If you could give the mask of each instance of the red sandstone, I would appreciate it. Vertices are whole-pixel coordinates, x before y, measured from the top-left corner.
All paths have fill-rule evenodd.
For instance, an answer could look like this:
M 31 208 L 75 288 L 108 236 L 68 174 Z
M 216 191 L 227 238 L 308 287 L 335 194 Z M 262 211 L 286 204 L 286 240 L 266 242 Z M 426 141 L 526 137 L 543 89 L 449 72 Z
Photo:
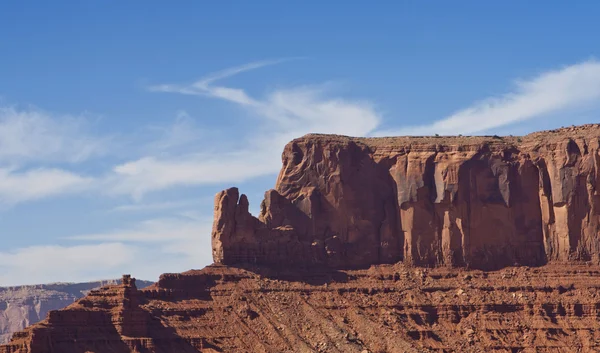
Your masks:
M 283 153 L 283 166 L 274 189 L 267 192 L 257 219 L 248 213 L 248 199 L 234 188 L 219 193 L 216 198 L 216 216 L 213 234 L 213 255 L 215 263 L 232 264 L 243 262 L 282 266 L 323 265 L 334 268 L 349 268 L 397 262 L 426 266 L 462 266 L 481 269 L 494 269 L 514 265 L 538 266 L 549 262 L 600 261 L 600 156 L 599 149 L 600 125 L 595 124 L 528 135 L 522 138 L 506 137 L 426 137 L 354 138 L 326 135 L 309 135 L 288 143 Z

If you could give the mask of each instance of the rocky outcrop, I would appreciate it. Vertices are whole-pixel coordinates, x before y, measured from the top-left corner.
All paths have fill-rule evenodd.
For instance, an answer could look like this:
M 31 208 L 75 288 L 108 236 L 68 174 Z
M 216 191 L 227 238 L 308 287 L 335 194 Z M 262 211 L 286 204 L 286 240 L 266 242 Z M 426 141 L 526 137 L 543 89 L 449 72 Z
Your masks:
M 31 326 L 20 332 L 15 333 L 9 345 L 0 347 L 0 353 L 45 352 L 138 352 L 146 345 L 145 340 L 139 337 L 148 337 L 150 330 L 160 331 L 160 323 L 151 317 L 149 313 L 140 307 L 144 300 L 136 285 L 136 280 L 128 275 L 124 275 L 120 284 L 106 286 L 96 290 L 92 290 L 83 298 L 61 310 L 50 311 L 46 319 L 35 325 Z M 127 340 L 123 337 L 137 337 L 136 339 Z
M 535 266 L 549 262 L 600 261 L 600 194 L 596 187 L 600 185 L 600 125 L 593 124 L 537 133 L 522 137 L 423 137 L 357 138 L 329 135 L 309 135 L 290 142 L 283 151 L 283 166 L 274 189 L 266 192 L 258 218 L 248 212 L 248 199 L 234 187 L 217 194 L 215 202 L 215 219 L 212 237 L 214 262 L 231 265 L 250 263 L 283 266 L 327 266 L 333 268 L 352 268 L 403 261 L 410 264 L 425 266 L 464 266 L 481 269 L 494 269 L 517 264 Z
M 6 287 L 0 287 L 0 344 L 8 342 L 13 333 L 22 330 L 26 327 L 42 320 L 46 318 L 49 311 L 61 309 L 71 304 L 89 293 L 92 289 L 98 289 L 102 286 L 119 283 L 115 280 L 102 281 L 82 283 L 60 283 L 37 285 Z M 143 281 L 138 281 L 138 285 L 142 288 L 149 286 L 153 282 Z
M 330 270 L 323 268 L 308 271 L 258 267 L 245 269 L 214 264 L 199 271 L 164 275 L 156 285 L 137 291 L 131 281 L 97 291 L 65 309 L 51 313 L 48 319 L 17 334 L 7 346 L 0 346 L 0 353 L 168 353 L 325 352 L 350 353 L 499 352 L 581 352 L 588 353 L 600 351 L 600 333 L 597 329 L 600 312 L 600 267 L 584 265 L 548 265 L 536 268 L 512 267 L 490 272 L 441 267 L 427 270 L 399 263 L 392 265 L 377 265 L 365 270 Z

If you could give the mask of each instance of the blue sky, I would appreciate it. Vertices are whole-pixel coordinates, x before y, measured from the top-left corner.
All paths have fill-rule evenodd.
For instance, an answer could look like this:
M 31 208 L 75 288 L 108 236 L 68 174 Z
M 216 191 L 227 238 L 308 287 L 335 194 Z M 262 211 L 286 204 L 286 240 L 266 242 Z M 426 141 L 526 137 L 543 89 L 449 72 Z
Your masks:
M 252 209 L 257 210 L 264 191 L 272 187 L 279 169 L 281 151 L 286 141 L 310 132 L 376 136 L 400 134 L 520 134 L 567 125 L 598 122 L 600 95 L 599 3 L 546 1 L 458 2 L 409 1 L 372 4 L 366 2 L 260 1 L 207 2 L 185 1 L 169 6 L 163 2 L 63 1 L 30 3 L 13 1 L 0 4 L 0 285 L 113 278 L 125 273 L 155 281 L 160 273 L 200 268 L 210 263 L 210 235 L 214 193 L 234 184 L 249 195 Z

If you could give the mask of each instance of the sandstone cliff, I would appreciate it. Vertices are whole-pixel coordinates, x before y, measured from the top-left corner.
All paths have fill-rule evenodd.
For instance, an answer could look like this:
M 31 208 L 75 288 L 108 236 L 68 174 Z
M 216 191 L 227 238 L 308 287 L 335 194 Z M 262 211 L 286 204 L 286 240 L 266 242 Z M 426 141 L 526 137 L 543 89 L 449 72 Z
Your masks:
M 97 289 L 106 285 L 119 283 L 115 280 L 102 281 L 82 283 L 61 283 L 8 287 L 0 287 L 0 344 L 8 342 L 13 333 L 21 330 L 30 325 L 45 319 L 49 311 L 62 309 L 67 306 L 86 295 L 90 290 Z M 152 282 L 144 281 L 137 281 L 142 288 L 152 284 Z
M 597 263 L 600 259 L 600 152 L 600 124 L 535 133 L 524 137 L 424 137 L 356 138 L 328 135 L 309 135 L 290 142 L 283 151 L 283 166 L 274 189 L 266 192 L 258 218 L 248 214 L 248 199 L 234 187 L 216 195 L 213 235 L 213 255 L 215 263 L 230 264 L 251 263 L 288 266 L 325 265 L 334 268 L 351 268 L 402 261 L 421 266 L 465 266 L 482 269 L 493 269 L 511 265 L 542 265 L 547 262 L 592 261 Z

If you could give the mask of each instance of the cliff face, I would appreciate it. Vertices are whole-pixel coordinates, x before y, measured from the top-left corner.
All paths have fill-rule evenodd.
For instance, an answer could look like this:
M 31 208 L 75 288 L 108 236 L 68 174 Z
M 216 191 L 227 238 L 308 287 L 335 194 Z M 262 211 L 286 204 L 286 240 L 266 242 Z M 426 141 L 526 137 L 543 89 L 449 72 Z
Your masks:
M 109 280 L 107 281 L 102 281 L 83 283 L 62 283 L 39 285 L 20 286 L 0 288 L 0 345 L 9 341 L 13 333 L 21 330 L 30 325 L 38 322 L 46 318 L 49 311 L 62 309 L 86 295 L 90 290 L 97 289 L 103 286 L 111 284 L 117 284 L 117 280 Z M 152 282 L 142 281 L 138 281 L 142 288 L 152 284 Z
M 600 181 L 600 124 L 530 134 L 522 138 L 506 137 L 431 137 L 355 138 L 327 135 L 308 135 L 289 143 L 282 154 L 283 166 L 274 189 L 267 192 L 257 219 L 248 213 L 248 199 L 233 187 L 216 195 L 213 235 L 213 255 L 215 263 L 230 264 L 250 263 L 291 266 L 323 265 L 335 268 L 349 268 L 402 261 L 421 266 L 467 266 L 472 268 L 491 269 L 514 265 L 542 265 L 548 262 L 600 261 L 600 194 L 597 189 Z

